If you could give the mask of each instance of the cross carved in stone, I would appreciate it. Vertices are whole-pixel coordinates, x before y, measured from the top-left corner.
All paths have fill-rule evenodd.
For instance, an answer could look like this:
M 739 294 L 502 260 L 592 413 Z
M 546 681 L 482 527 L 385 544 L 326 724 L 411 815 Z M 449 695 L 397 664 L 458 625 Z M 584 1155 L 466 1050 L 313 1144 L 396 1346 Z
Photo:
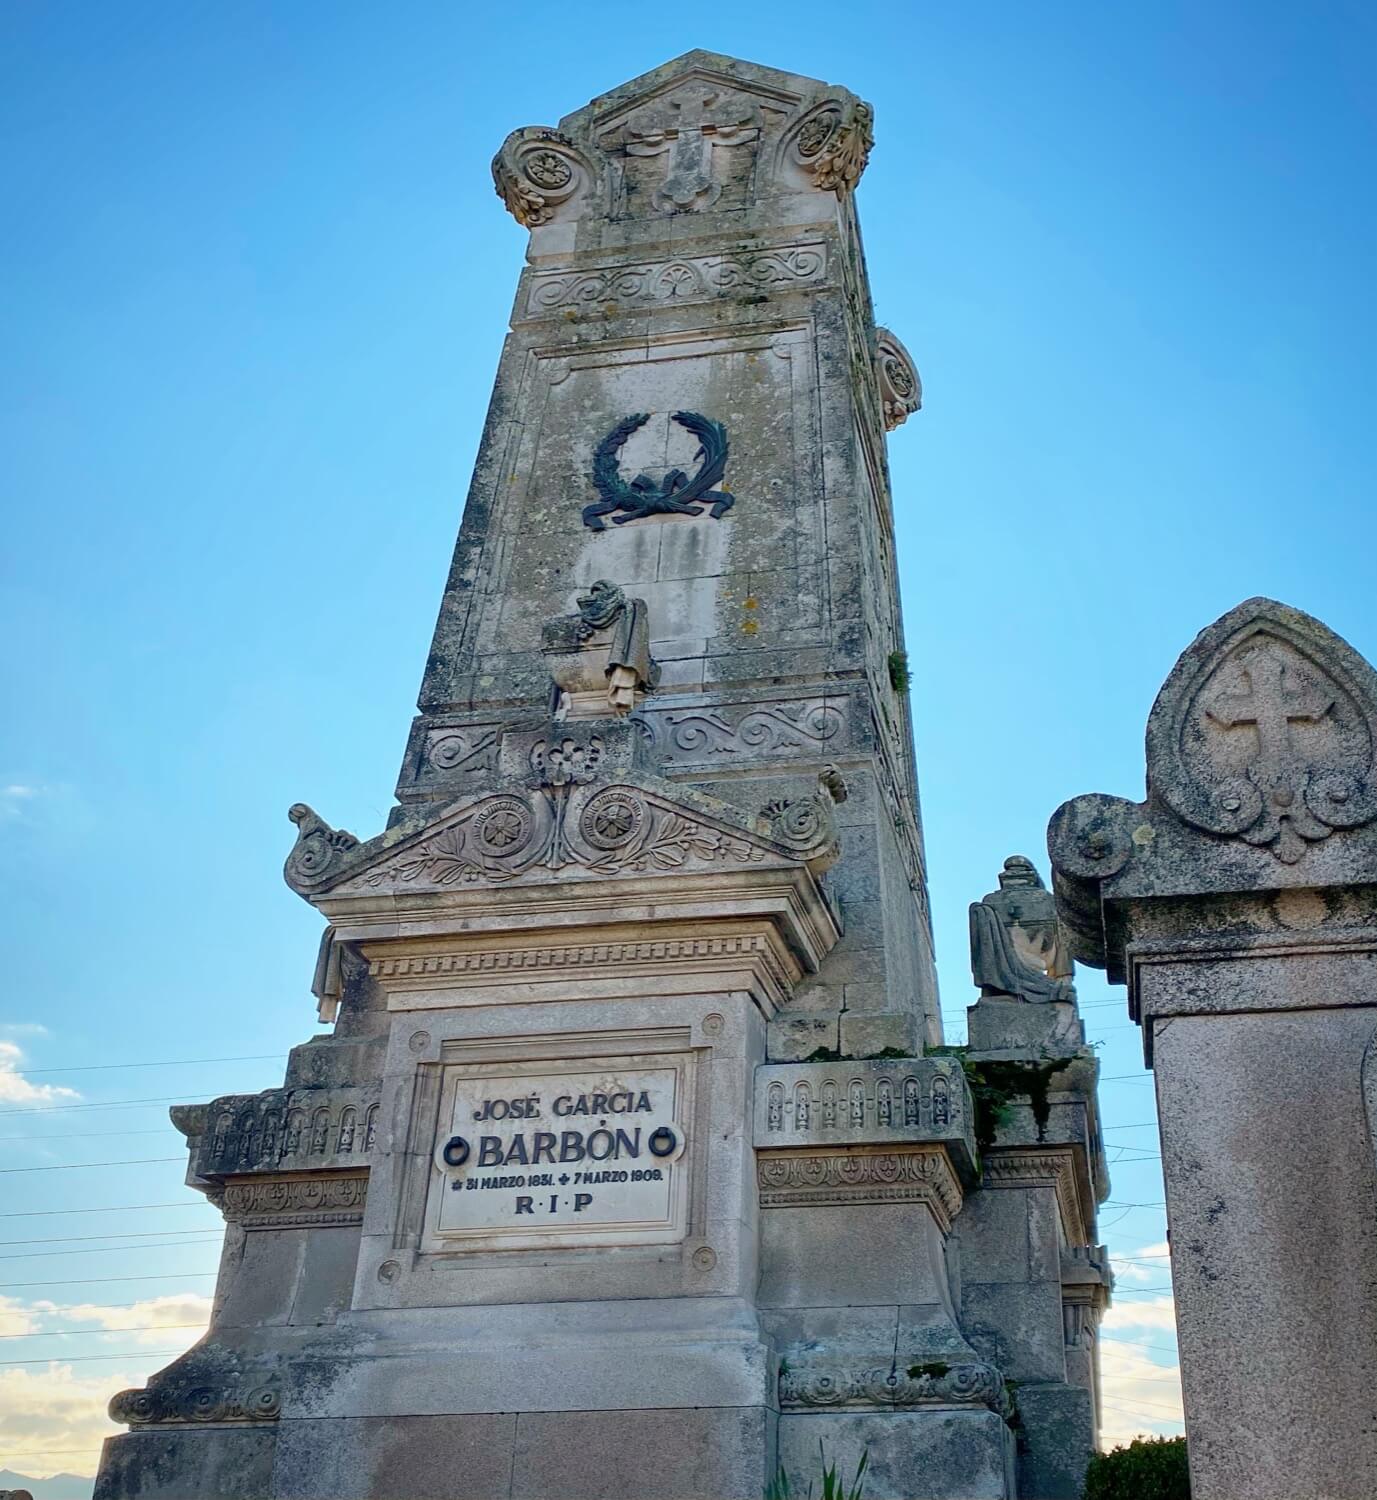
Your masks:
M 721 195 L 721 187 L 712 174 L 712 154 L 715 146 L 739 146 L 755 140 L 760 134 L 751 104 L 738 99 L 722 100 L 720 91 L 704 86 L 679 90 L 660 106 L 640 111 L 627 126 L 626 153 L 642 157 L 670 153 L 665 179 L 654 195 L 656 206 L 678 212 L 710 207 Z
M 1248 688 L 1242 692 L 1217 692 L 1204 705 L 1207 715 L 1222 728 L 1252 727 L 1256 732 L 1259 750 L 1250 763 L 1278 778 L 1295 759 L 1291 735 L 1292 724 L 1321 722 L 1335 704 L 1335 694 L 1296 682 L 1294 672 L 1275 650 L 1258 649 L 1251 652 L 1242 665 Z

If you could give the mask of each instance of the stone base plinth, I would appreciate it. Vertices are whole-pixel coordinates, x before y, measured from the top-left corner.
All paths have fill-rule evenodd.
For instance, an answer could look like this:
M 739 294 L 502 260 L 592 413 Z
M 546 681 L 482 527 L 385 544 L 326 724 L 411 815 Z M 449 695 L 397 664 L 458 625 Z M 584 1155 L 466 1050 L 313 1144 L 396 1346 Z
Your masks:
M 867 1456 L 864 1492 L 868 1500 L 1011 1500 L 1016 1494 L 1014 1438 L 1003 1418 L 989 1410 L 932 1408 L 883 1411 L 786 1412 L 779 1418 L 778 1441 L 779 1464 L 789 1476 L 792 1494 L 821 1494 L 823 1461 L 835 1466 L 848 1489 L 863 1455 Z

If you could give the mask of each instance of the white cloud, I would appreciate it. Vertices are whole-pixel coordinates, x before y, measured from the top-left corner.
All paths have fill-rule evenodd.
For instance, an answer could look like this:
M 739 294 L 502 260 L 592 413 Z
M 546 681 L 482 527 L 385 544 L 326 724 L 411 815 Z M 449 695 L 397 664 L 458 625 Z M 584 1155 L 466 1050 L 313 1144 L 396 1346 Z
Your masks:
M 1170 1293 L 1147 1298 L 1117 1299 L 1104 1316 L 1102 1328 L 1116 1334 L 1124 1329 L 1157 1331 L 1175 1335 L 1176 1329 L 1174 1299 Z
M 1135 1282 L 1142 1283 L 1161 1284 L 1170 1280 L 1169 1248 L 1166 1241 L 1116 1252 L 1110 1256 L 1116 1280 L 1121 1285 Z
M 34 1332 L 38 1327 L 34 1308 L 25 1306 L 20 1299 L 0 1296 L 0 1336 L 19 1336 Z
M 36 1084 L 27 1079 L 19 1069 L 24 1056 L 22 1050 L 15 1042 L 0 1040 L 0 1102 L 11 1104 L 45 1104 L 65 1099 L 76 1099 L 80 1097 L 77 1091 L 66 1087 L 48 1084 Z
M 0 1023 L 0 1033 L 10 1036 L 50 1037 L 51 1033 L 47 1027 L 41 1023 L 33 1022 L 16 1022 L 14 1023 Z
M 1100 1342 L 1102 1402 L 1101 1445 L 1105 1450 L 1128 1443 L 1141 1434 L 1175 1436 L 1183 1433 L 1179 1366 L 1173 1361 L 1158 1363 L 1144 1350 L 1127 1343 L 1104 1341 Z
M 139 1301 L 129 1305 L 114 1305 L 91 1303 L 63 1305 L 52 1303 L 35 1304 L 45 1315 L 59 1317 L 66 1323 L 94 1323 L 101 1331 L 122 1332 L 140 1330 L 132 1335 L 136 1342 L 164 1348 L 168 1347 L 168 1329 L 179 1330 L 179 1338 L 190 1344 L 208 1324 L 212 1305 L 210 1297 L 194 1292 L 177 1292 Z
M 95 1474 L 103 1439 L 125 1429 L 110 1422 L 105 1411 L 110 1397 L 120 1390 L 145 1384 L 148 1372 L 132 1368 L 96 1374 L 76 1374 L 72 1367 L 55 1360 L 44 1369 L 29 1367 L 0 1369 L 0 1465 L 30 1476 L 42 1477 L 61 1472 Z

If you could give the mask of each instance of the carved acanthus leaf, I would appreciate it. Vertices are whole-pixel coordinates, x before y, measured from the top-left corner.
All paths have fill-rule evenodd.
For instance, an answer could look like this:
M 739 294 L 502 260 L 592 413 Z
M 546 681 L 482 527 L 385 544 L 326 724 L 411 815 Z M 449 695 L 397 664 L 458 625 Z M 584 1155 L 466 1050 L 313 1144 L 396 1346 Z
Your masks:
M 854 189 L 864 171 L 874 140 L 872 107 L 866 102 L 849 96 L 826 100 L 808 112 L 789 138 L 788 151 L 794 163 L 804 169 L 817 189 L 834 192 L 840 197 Z

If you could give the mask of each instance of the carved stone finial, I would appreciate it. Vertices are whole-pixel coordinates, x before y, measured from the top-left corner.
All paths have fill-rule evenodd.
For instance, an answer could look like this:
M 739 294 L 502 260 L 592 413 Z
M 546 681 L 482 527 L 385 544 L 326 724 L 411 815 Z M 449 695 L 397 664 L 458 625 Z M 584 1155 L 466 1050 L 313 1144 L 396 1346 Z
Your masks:
M 538 228 L 554 219 L 560 209 L 593 184 L 595 174 L 590 161 L 572 140 L 551 127 L 525 127 L 511 132 L 494 158 L 492 168 L 495 191 L 519 223 L 528 228 Z
M 1048 837 L 1058 902 L 1081 959 L 1116 969 L 1118 940 L 1103 910 L 1105 900 L 1262 890 L 1300 884 L 1334 885 L 1377 881 L 1377 770 L 1377 673 L 1356 651 L 1317 620 L 1277 602 L 1256 597 L 1240 605 L 1202 632 L 1177 662 L 1158 695 L 1146 727 L 1147 799 L 1141 804 L 1102 794 L 1084 795 L 1063 805 L 1050 821 Z
M 875 371 L 880 393 L 885 431 L 894 431 L 922 406 L 922 385 L 916 366 L 905 347 L 890 330 L 878 326 L 876 333 Z
M 284 878 L 291 889 L 303 895 L 318 886 L 333 870 L 342 856 L 360 844 L 358 838 L 345 830 L 336 830 L 323 820 L 305 803 L 292 804 L 288 814 L 289 820 L 298 827 L 297 840 L 284 865 Z
M 1069 1002 L 1076 998 L 1071 982 L 1072 964 L 1060 926 L 1054 898 L 1046 888 L 1031 861 L 1017 854 L 1006 859 L 999 877 L 999 889 L 970 906 L 971 961 L 973 978 L 984 996 L 1008 996 L 1032 1003 Z
M 1183 820 L 1203 830 L 1265 848 L 1283 863 L 1297 863 L 1311 844 L 1377 818 L 1377 770 L 1373 715 L 1377 715 L 1377 675 L 1352 649 L 1316 621 L 1268 600 L 1250 600 L 1201 634 L 1173 669 L 1153 708 L 1147 730 L 1148 795 L 1159 797 Z
M 789 156 L 806 171 L 817 189 L 834 192 L 840 197 L 854 189 L 864 170 L 874 143 L 872 106 L 861 100 L 849 97 L 825 100 L 808 112 L 792 134 L 788 144 Z

